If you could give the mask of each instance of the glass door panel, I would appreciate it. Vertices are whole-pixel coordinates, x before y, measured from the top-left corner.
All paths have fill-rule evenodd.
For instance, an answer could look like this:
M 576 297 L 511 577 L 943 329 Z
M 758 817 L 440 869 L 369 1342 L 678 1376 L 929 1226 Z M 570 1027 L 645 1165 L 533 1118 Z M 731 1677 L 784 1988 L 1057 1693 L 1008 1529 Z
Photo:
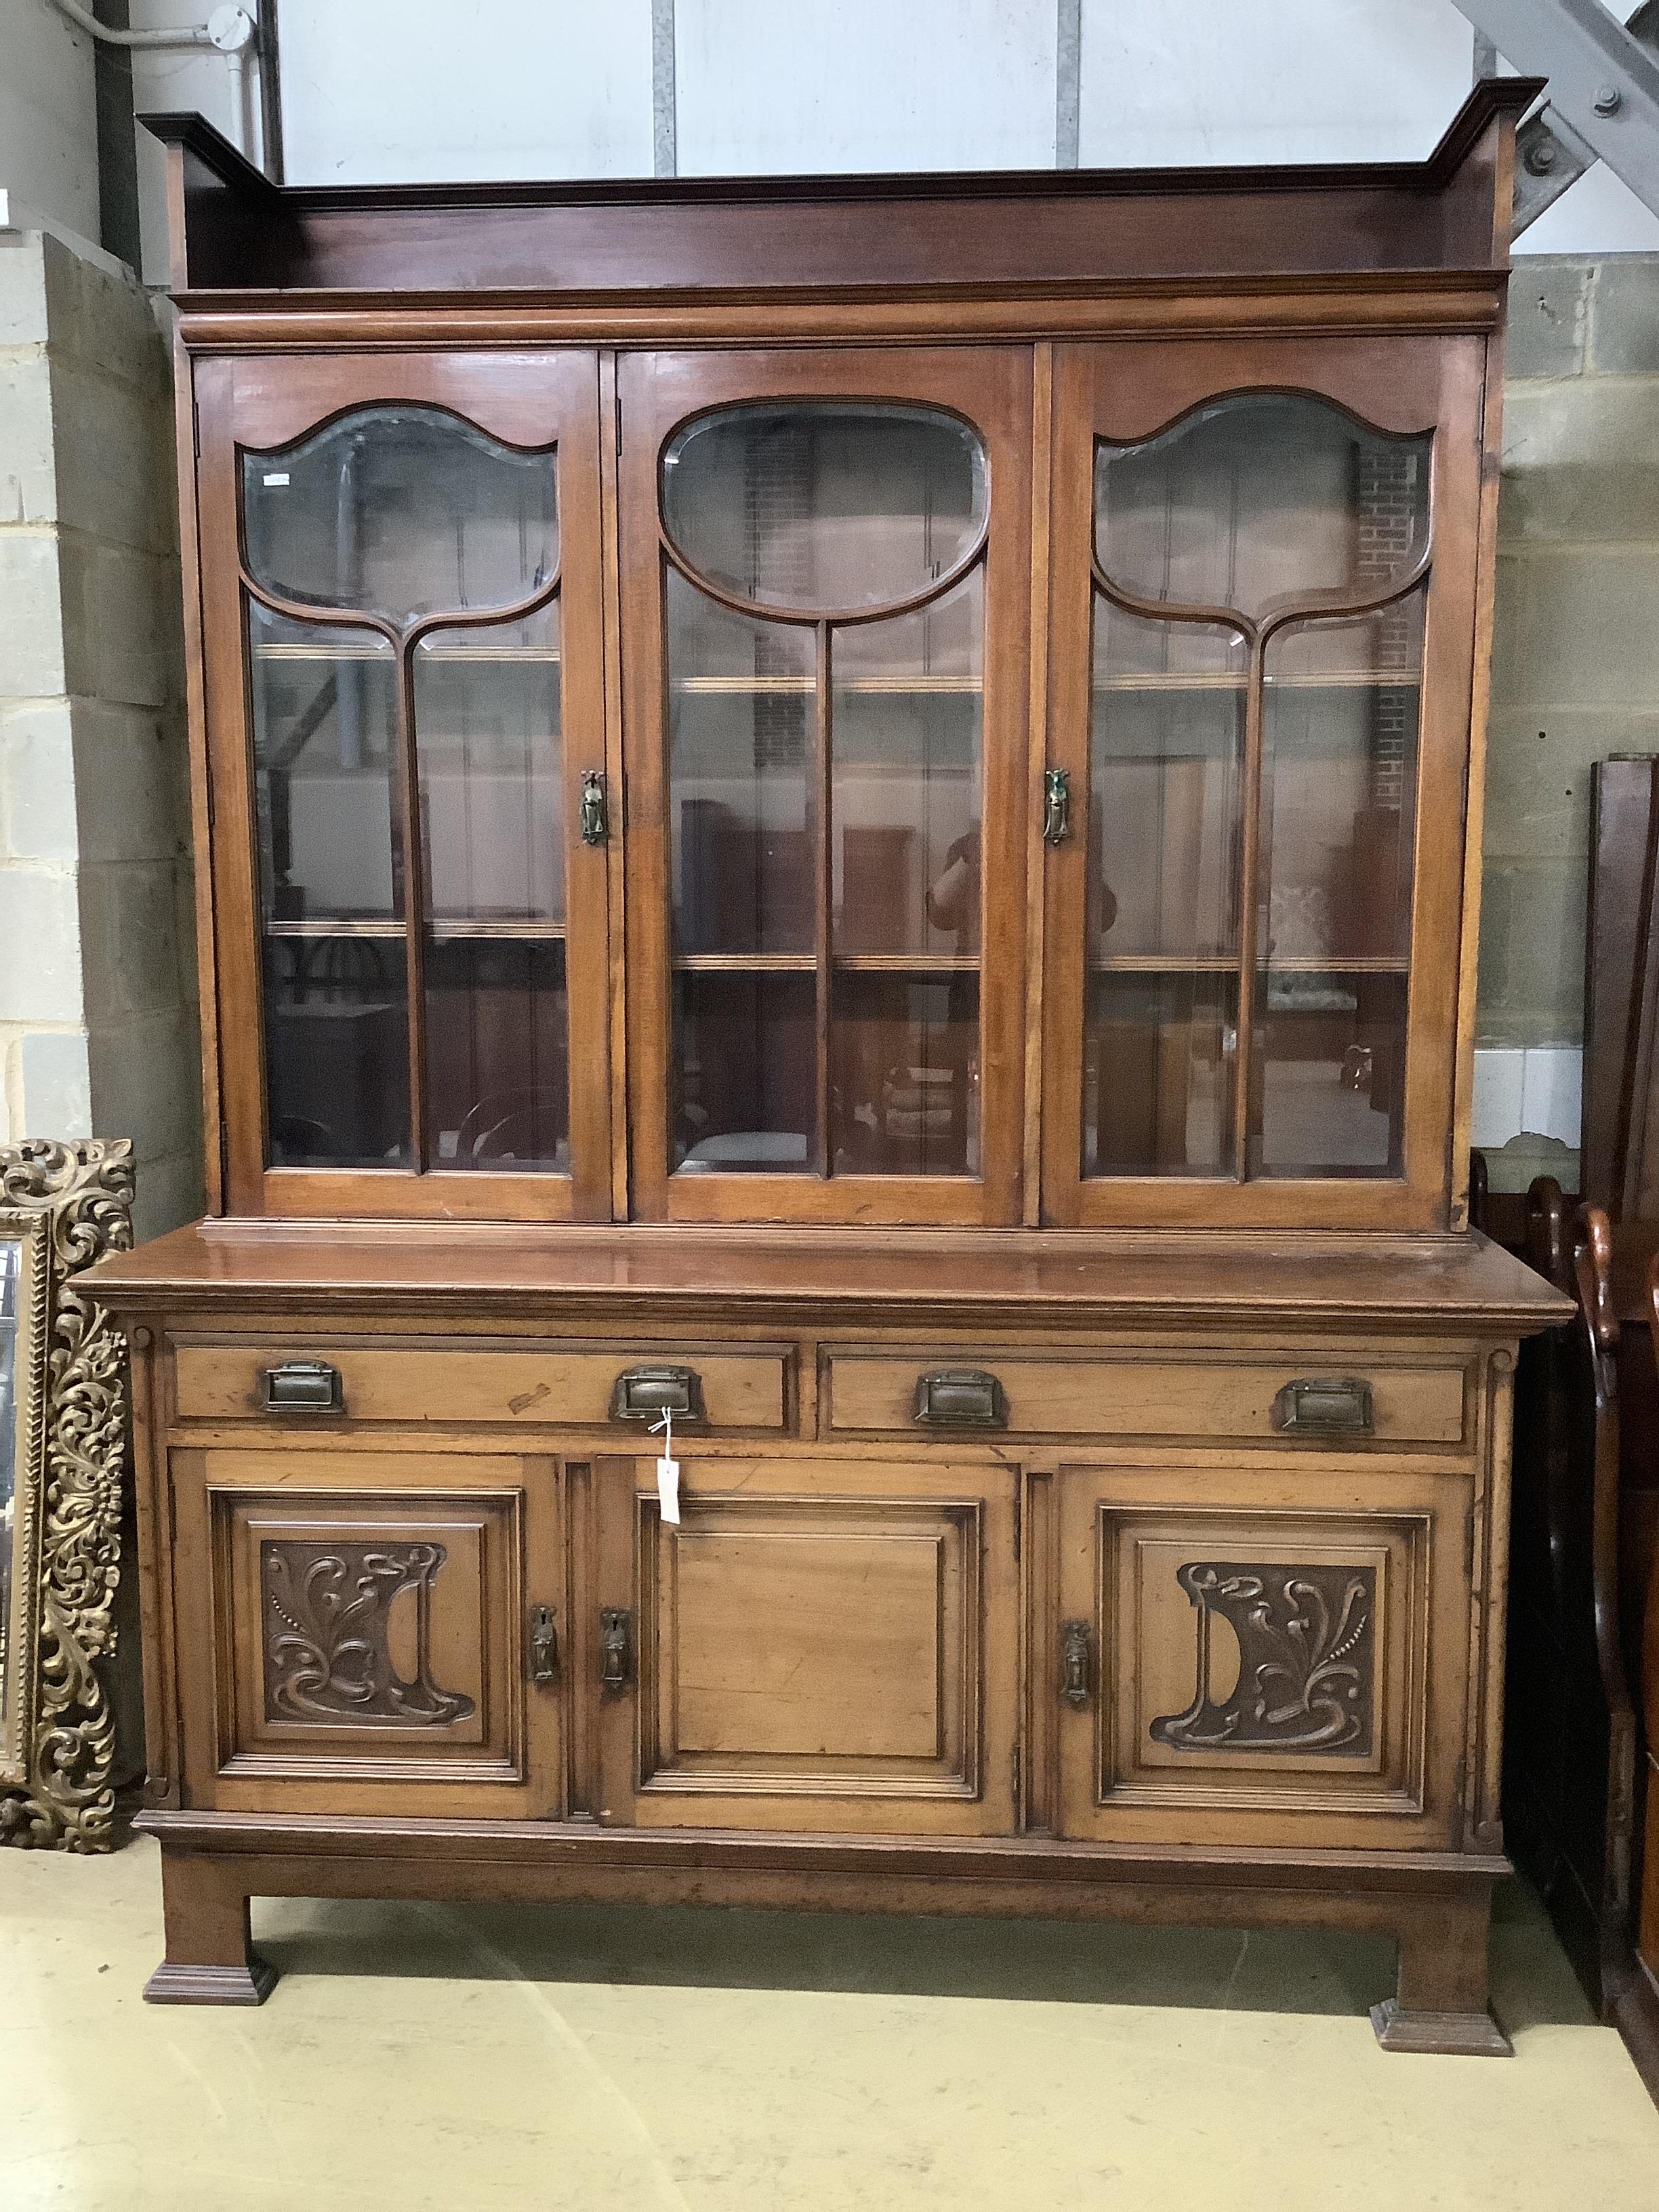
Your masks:
M 219 819 L 215 830 L 216 1054 L 222 1115 L 223 1203 L 231 1212 L 321 1217 L 610 1218 L 608 828 L 584 818 L 580 794 L 606 771 L 597 359 L 591 351 L 339 352 L 198 361 L 194 382 L 207 744 Z M 238 851 L 237 823 L 258 823 L 252 871 Z M 572 1060 L 571 1020 L 582 1024 L 590 1046 Z
M 556 459 L 552 447 L 517 451 L 442 408 L 391 404 L 356 407 L 285 447 L 243 452 L 241 525 L 252 657 L 266 944 L 269 1144 L 271 1164 L 571 1171 Z M 310 609 L 348 611 L 356 622 L 295 619 Z
M 546 452 L 515 452 L 444 409 L 373 404 L 354 409 L 278 453 L 247 451 L 242 457 L 243 522 L 247 569 L 255 584 L 277 598 L 327 607 L 378 611 L 400 628 L 432 611 L 507 607 L 531 597 L 551 579 L 558 562 L 554 471 Z
M 817 1148 L 817 1089 L 811 1079 L 816 1028 L 814 823 L 817 797 L 808 781 L 817 746 L 813 630 L 730 611 L 671 568 L 666 577 L 673 934 L 674 1165 L 683 1171 L 802 1172 Z
M 406 1165 L 410 1151 L 406 937 L 398 799 L 397 657 L 388 639 L 365 628 L 296 623 L 253 601 L 246 609 L 264 974 L 270 1155 L 276 1164 Z
M 413 654 L 413 683 L 428 910 L 423 963 L 426 993 L 429 1158 L 442 1167 L 569 1172 L 564 771 L 561 725 L 559 610 L 555 600 L 518 623 L 434 629 L 422 633 Z
M 700 416 L 666 444 L 661 466 L 673 944 L 672 1161 L 675 1172 L 965 1176 L 977 1173 L 986 469 L 979 441 L 963 422 L 933 410 L 841 403 L 738 406 Z
M 944 597 L 910 614 L 836 630 L 832 654 L 832 918 L 831 1065 L 832 1173 L 975 1175 L 979 1170 L 979 975 L 981 902 L 983 578 L 976 568 Z
M 1246 1180 L 1401 1175 L 1419 708 L 1424 665 L 1431 435 L 1386 433 L 1316 395 L 1264 391 L 1218 396 L 1139 443 L 1093 440 L 1092 647 L 1080 1146 L 1084 1177 L 1204 1176 Z
M 1425 597 L 1421 589 L 1356 620 L 1290 624 L 1273 634 L 1266 649 L 1262 745 L 1263 792 L 1259 878 L 1266 895 L 1260 925 L 1256 1027 L 1260 1108 L 1252 1127 L 1252 1170 L 1287 1176 L 1395 1175 L 1401 1173 L 1412 878 Z

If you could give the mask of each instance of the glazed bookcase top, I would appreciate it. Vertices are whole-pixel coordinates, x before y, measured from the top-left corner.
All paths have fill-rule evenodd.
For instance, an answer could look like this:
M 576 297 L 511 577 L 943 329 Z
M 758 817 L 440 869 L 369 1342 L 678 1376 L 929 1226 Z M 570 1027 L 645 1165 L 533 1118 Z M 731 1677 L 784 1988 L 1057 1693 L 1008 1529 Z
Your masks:
M 1337 168 L 324 190 L 271 186 L 198 118 L 163 117 L 179 333 L 210 1211 L 269 1221 L 681 1224 L 690 1230 L 1443 1233 L 1463 1228 L 1501 321 L 1515 120 L 1533 89 L 1510 79 L 1480 86 L 1426 161 Z

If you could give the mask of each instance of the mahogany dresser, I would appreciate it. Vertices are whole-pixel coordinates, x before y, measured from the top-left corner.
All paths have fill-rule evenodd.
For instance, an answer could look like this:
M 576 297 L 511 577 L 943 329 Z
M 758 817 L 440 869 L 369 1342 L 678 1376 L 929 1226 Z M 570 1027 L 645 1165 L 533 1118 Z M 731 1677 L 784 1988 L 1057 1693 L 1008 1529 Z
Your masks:
M 1562 1316 L 1559 1294 L 1467 1227 L 1465 1184 L 1507 227 L 1515 119 L 1533 87 L 1483 84 L 1425 164 L 1365 168 L 351 190 L 274 189 L 196 118 L 156 118 L 171 168 L 210 1213 L 95 1273 L 132 1346 L 150 1781 L 167 1927 L 154 2000 L 257 2002 L 274 1977 L 249 1948 L 251 1895 L 571 1898 L 1349 1926 L 1398 1939 L 1400 1991 L 1376 2018 L 1387 2046 L 1491 2052 L 1486 1919 L 1504 1862 L 1498 1806 L 1511 1378 L 1517 1340 Z

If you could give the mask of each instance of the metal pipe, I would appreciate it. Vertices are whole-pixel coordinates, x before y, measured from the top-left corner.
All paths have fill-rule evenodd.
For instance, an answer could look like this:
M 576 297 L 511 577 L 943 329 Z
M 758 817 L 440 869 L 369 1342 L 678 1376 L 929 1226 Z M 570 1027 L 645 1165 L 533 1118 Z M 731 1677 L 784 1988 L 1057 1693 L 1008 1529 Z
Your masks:
M 126 29 L 104 25 L 76 0 L 51 0 L 51 4 L 75 25 L 101 43 L 128 48 L 212 46 L 217 44 L 205 24 L 187 27 Z
M 245 8 L 231 5 L 218 7 L 205 24 L 133 29 L 104 25 L 78 0 L 50 0 L 50 3 L 70 22 L 99 43 L 125 50 L 213 49 L 225 55 L 230 67 L 233 135 L 240 151 L 250 152 L 247 90 L 247 58 L 258 38 L 258 26 Z

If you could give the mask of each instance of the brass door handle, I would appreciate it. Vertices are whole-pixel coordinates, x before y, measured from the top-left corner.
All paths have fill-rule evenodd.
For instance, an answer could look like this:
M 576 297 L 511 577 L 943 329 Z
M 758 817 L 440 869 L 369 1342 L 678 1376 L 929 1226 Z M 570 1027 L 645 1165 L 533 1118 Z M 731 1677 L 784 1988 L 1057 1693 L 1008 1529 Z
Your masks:
M 558 1662 L 558 1648 L 554 1607 L 538 1604 L 531 1608 L 529 1620 L 530 1674 L 532 1681 L 539 1684 L 550 1683 L 556 1679 Z
M 345 1411 L 342 1378 L 337 1369 L 325 1361 L 293 1359 L 266 1369 L 264 1374 L 263 1406 L 265 1411 L 337 1413 Z
M 1062 1623 L 1060 1633 L 1060 1694 L 1066 1702 L 1079 1708 L 1088 1705 L 1091 1694 L 1091 1632 L 1088 1621 L 1073 1619 Z
M 632 1616 L 626 1608 L 602 1607 L 600 1613 L 600 1642 L 601 1661 L 599 1679 L 601 1690 L 611 1695 L 619 1692 L 626 1687 L 632 1676 Z
M 1006 1396 L 996 1376 L 979 1370 L 937 1370 L 918 1376 L 912 1415 L 916 1423 L 926 1425 L 1006 1428 L 1008 1417 Z
M 580 805 L 580 831 L 584 842 L 591 846 L 600 846 L 605 842 L 609 833 L 608 805 L 605 775 L 600 770 L 590 769 L 583 773 Z
M 1043 840 L 1049 847 L 1057 846 L 1065 841 L 1070 833 L 1070 777 L 1067 769 L 1047 769 L 1044 777 L 1044 808 Z
M 1285 1433 L 1317 1435 L 1368 1435 L 1373 1432 L 1374 1417 L 1371 1385 L 1364 1379 L 1351 1377 L 1297 1379 L 1285 1384 L 1274 1397 L 1271 1414 L 1273 1427 Z
M 612 1419 L 651 1422 L 668 1413 L 683 1420 L 701 1420 L 703 1416 L 702 1385 L 699 1375 L 689 1366 L 641 1364 L 618 1375 L 613 1390 L 611 1411 Z

